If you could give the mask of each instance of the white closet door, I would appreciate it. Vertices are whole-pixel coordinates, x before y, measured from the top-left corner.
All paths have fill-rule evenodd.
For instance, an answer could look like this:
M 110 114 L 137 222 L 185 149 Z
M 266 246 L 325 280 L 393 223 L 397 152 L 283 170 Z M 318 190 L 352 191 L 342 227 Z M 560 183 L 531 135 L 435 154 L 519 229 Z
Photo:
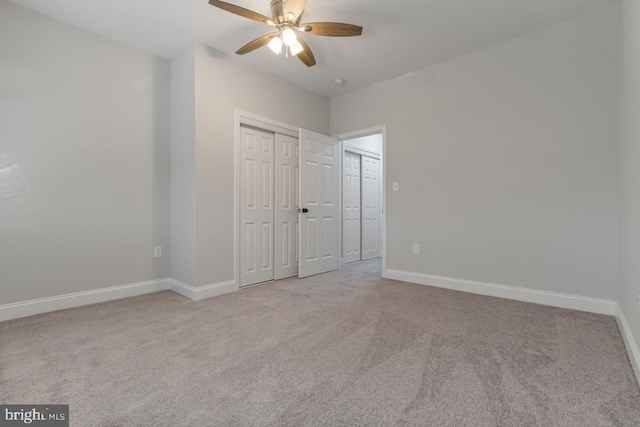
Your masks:
M 362 177 L 363 181 L 362 190 L 362 257 L 363 260 L 380 256 L 380 196 L 381 191 L 380 176 L 380 160 L 362 156 Z
M 339 212 L 339 178 L 341 174 L 337 139 L 302 129 L 300 133 L 300 207 L 303 211 L 300 215 L 300 248 L 299 277 L 305 277 L 338 269 L 339 264 L 338 241 L 340 237 L 338 224 Z
M 343 196 L 343 231 L 344 239 L 343 243 L 344 251 L 344 262 L 347 263 L 361 260 L 361 159 L 360 155 L 349 152 L 345 152 L 344 161 Z
M 275 280 L 298 275 L 298 219 L 299 195 L 298 191 L 299 171 L 299 143 L 297 138 L 276 134 L 275 139 L 276 153 L 275 222 L 276 226 L 275 239 Z
M 244 286 L 274 279 L 274 243 L 273 239 L 274 229 L 274 134 L 243 127 L 241 128 L 240 203 L 240 285 Z

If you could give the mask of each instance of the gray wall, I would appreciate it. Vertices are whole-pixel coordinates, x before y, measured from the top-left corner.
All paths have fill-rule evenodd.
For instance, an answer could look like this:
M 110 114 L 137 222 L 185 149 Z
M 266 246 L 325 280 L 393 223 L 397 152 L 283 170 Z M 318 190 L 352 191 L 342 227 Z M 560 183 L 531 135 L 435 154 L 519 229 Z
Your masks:
M 193 43 L 171 63 L 0 0 L 0 54 L 3 70 L 0 91 L 0 304 L 168 277 L 200 287 L 233 279 L 233 121 L 235 108 L 323 133 L 337 134 L 387 124 L 389 182 L 401 181 L 401 193 L 388 192 L 388 268 L 612 299 L 616 297 L 618 234 L 618 8 L 613 8 L 332 100 L 325 98 L 205 46 Z M 625 102 L 622 279 L 619 298 L 638 337 L 637 288 L 640 273 L 633 261 L 640 251 L 637 190 L 638 130 L 632 118 L 637 116 L 638 99 L 628 95 Z M 637 3 L 625 2 L 626 75 L 626 93 L 638 95 Z M 165 246 L 165 258 L 152 259 L 152 246 Z M 420 256 L 410 254 L 414 241 L 422 244 Z M 169 86 L 174 100 L 169 113 Z
M 180 54 L 171 60 L 171 107 L 170 158 L 170 191 L 171 197 L 170 220 L 170 277 L 185 283 L 195 283 L 195 277 L 196 216 L 195 183 L 195 66 L 193 45 L 191 45 Z
M 387 267 L 392 269 L 608 299 L 616 298 L 618 258 L 619 73 L 618 8 L 613 8 L 571 21 L 411 74 L 333 99 L 331 103 L 331 133 L 339 134 L 387 124 Z M 421 255 L 412 255 L 412 243 L 421 243 Z M 400 192 L 391 192 L 391 182 L 400 182 Z
M 621 262 L 620 266 L 621 278 L 618 294 L 618 300 L 636 342 L 640 344 L 640 309 L 639 305 L 640 283 L 640 3 L 636 0 L 623 0 L 621 8 L 622 14 L 621 35 L 622 43 L 622 185 Z
M 0 304 L 20 301 L 168 277 L 168 257 L 153 259 L 153 245 L 168 246 L 169 214 L 169 65 L 167 61 L 0 0 L 0 224 Z

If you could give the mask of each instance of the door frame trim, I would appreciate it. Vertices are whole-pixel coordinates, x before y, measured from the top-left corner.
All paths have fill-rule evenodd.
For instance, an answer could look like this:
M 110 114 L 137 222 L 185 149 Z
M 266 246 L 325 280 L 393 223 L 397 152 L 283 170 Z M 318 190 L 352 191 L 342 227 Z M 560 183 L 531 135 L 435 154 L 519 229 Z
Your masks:
M 346 152 L 351 152 L 351 153 L 376 159 L 377 160 L 381 160 L 381 155 L 378 153 L 360 148 L 352 144 L 343 141 L 343 151 Z
M 245 125 L 268 131 L 298 138 L 299 134 L 299 128 L 294 126 L 237 109 L 234 112 L 234 213 L 233 218 L 234 224 L 233 229 L 234 235 L 233 248 L 234 280 L 240 288 L 240 227 L 240 187 L 240 153 L 241 125 Z
M 343 154 L 341 155 L 340 164 L 341 171 L 343 171 L 344 151 L 344 141 L 346 140 L 378 134 L 382 134 L 382 154 L 380 159 L 382 162 L 382 175 L 381 179 L 382 185 L 382 202 L 381 206 L 382 236 L 381 241 L 382 249 L 381 253 L 382 259 L 382 277 L 386 277 L 387 267 L 387 219 L 387 205 L 386 201 L 387 175 L 387 133 L 386 124 L 365 129 L 333 135 L 333 137 L 338 139 L 341 146 L 340 150 Z M 340 202 L 339 217 L 340 237 L 339 241 L 340 263 L 340 268 L 344 267 L 343 248 L 343 230 L 342 226 L 343 218 L 342 219 L 343 177 L 344 173 L 340 173 Z

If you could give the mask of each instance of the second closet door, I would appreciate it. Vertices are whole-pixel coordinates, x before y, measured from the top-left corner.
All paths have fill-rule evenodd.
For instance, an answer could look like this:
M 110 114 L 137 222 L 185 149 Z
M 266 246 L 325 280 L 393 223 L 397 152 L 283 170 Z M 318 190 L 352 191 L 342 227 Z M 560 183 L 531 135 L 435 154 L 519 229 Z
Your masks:
M 344 161 L 343 196 L 343 207 L 344 262 L 348 263 L 361 260 L 361 176 L 360 155 L 349 152 L 345 152 Z
M 298 239 L 299 217 L 298 213 L 299 201 L 298 185 L 299 179 L 299 143 L 297 138 L 276 134 L 275 139 L 276 150 L 275 205 L 275 276 L 276 280 L 298 275 Z
M 380 196 L 381 191 L 380 176 L 380 160 L 362 156 L 362 259 L 364 260 L 380 256 Z

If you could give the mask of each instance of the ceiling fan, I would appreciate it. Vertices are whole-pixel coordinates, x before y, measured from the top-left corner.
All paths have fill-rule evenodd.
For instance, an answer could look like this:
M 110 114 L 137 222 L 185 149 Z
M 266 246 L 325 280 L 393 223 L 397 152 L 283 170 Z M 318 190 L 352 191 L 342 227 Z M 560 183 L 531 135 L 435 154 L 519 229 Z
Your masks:
M 309 47 L 302 38 L 297 35 L 296 31 L 314 35 L 338 37 L 358 36 L 362 35 L 362 27 L 356 25 L 331 22 L 321 22 L 300 24 L 307 0 L 271 0 L 272 19 L 242 7 L 218 0 L 208 0 L 211 5 L 246 18 L 266 24 L 275 28 L 276 32 L 264 35 L 248 43 L 236 51 L 237 54 L 242 55 L 253 51 L 265 45 L 269 46 L 276 54 L 280 54 L 284 44 L 285 52 L 290 52 L 292 56 L 297 56 L 306 66 L 311 67 L 316 64 L 315 58 Z

